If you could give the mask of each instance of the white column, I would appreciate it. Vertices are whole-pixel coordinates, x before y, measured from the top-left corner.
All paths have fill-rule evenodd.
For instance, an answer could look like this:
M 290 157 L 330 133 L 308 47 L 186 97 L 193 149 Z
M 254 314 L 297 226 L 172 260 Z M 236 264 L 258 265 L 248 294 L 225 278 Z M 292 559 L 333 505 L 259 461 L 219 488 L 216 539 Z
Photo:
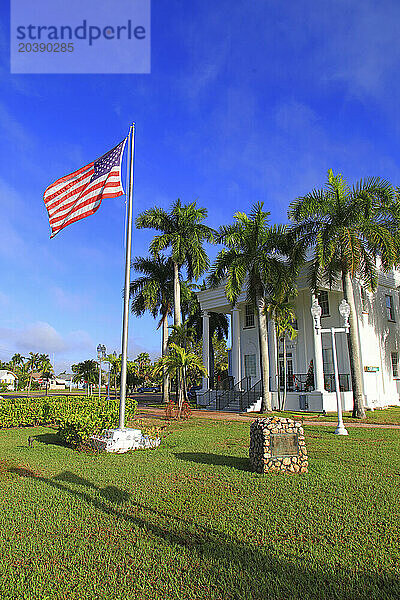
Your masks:
M 319 330 L 316 329 L 312 320 L 311 326 L 312 326 L 314 346 L 314 373 L 315 391 L 324 392 L 324 378 L 323 365 L 322 342 L 322 336 Z M 310 300 L 314 301 L 315 297 L 313 294 Z
M 277 373 L 276 338 L 275 321 L 271 319 L 268 319 L 268 349 L 269 353 L 270 375 L 270 391 L 277 391 Z
M 209 380 L 210 360 L 209 337 L 209 313 L 206 311 L 202 311 L 203 338 L 203 348 L 202 352 L 203 364 L 207 371 L 207 376 L 202 378 L 202 389 L 205 391 L 209 389 Z
M 239 308 L 235 307 L 232 312 L 232 330 L 231 334 L 232 340 L 232 372 L 234 379 L 234 384 L 237 384 L 241 379 L 241 363 L 240 340 L 240 312 Z

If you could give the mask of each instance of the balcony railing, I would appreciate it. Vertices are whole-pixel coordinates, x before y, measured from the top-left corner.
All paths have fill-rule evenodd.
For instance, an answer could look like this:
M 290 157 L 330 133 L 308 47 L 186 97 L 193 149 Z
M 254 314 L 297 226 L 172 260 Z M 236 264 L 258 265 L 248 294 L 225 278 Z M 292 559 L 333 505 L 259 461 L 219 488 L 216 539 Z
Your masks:
M 324 386 L 326 391 L 331 392 L 336 392 L 336 387 L 335 378 L 334 374 L 324 374 Z M 351 391 L 350 378 L 349 374 L 339 374 L 339 388 L 341 392 Z
M 293 374 L 291 377 L 287 376 L 287 391 L 292 392 L 308 392 L 314 390 L 314 381 L 313 377 L 306 373 L 304 374 Z M 281 390 L 283 387 L 281 384 Z

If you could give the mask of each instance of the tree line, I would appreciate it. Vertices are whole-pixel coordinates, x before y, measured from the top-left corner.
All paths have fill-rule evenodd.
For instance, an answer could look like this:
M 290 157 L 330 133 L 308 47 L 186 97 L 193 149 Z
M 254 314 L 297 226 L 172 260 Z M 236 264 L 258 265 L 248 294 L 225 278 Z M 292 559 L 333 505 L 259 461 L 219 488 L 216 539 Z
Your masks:
M 0 368 L 3 369 L 9 370 L 14 373 L 18 380 L 17 388 L 20 390 L 27 390 L 29 396 L 32 386 L 32 382 L 34 373 L 39 373 L 41 377 L 46 383 L 46 394 L 47 392 L 48 384 L 54 373 L 53 365 L 52 365 L 48 354 L 44 354 L 29 352 L 29 356 L 25 357 L 19 353 L 15 353 L 8 362 L 4 362 L 0 361 Z
M 271 367 L 277 371 L 277 365 L 269 365 L 267 327 L 269 318 L 274 321 L 278 342 L 294 335 L 294 302 L 297 294 L 296 280 L 300 271 L 306 264 L 311 291 L 317 295 L 320 287 L 341 282 L 344 296 L 350 306 L 350 332 L 348 340 L 353 396 L 353 417 L 365 418 L 353 282 L 356 277 L 371 291 L 376 291 L 379 267 L 386 271 L 400 265 L 400 191 L 383 178 L 372 177 L 358 181 L 352 187 L 341 175 L 329 170 L 324 187 L 297 198 L 289 205 L 287 224 L 270 224 L 270 212 L 264 210 L 264 202 L 255 203 L 249 213 L 237 212 L 231 224 L 221 225 L 217 231 L 206 225 L 207 210 L 196 203 L 184 204 L 178 198 L 168 211 L 156 206 L 145 211 L 136 218 L 136 227 L 153 229 L 157 232 L 149 247 L 149 256 L 135 258 L 131 266 L 141 275 L 131 283 L 132 312 L 140 316 L 147 310 L 157 319 L 162 337 L 162 357 L 154 372 L 162 373 L 164 401 L 168 399 L 169 377 L 174 374 L 178 381 L 178 398 L 180 406 L 186 394 L 188 373 L 206 374 L 198 355 L 188 347 L 188 340 L 194 327 L 201 334 L 201 321 L 198 303 L 195 297 L 196 283 L 202 276 L 207 275 L 202 287 L 224 285 L 228 301 L 234 306 L 243 290 L 258 322 L 262 391 L 262 411 L 272 410 L 269 384 Z M 226 331 L 223 315 L 211 314 L 210 335 Z M 205 243 L 223 245 L 212 266 L 204 247 Z M 168 318 L 173 314 L 173 327 L 169 333 Z

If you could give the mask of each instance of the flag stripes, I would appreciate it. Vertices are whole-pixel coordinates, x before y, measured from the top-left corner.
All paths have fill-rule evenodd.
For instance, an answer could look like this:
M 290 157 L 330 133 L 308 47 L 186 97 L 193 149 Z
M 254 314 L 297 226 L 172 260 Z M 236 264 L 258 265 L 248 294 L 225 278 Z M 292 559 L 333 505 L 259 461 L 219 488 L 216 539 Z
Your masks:
M 47 188 L 44 193 L 44 200 L 48 213 L 52 239 L 59 231 L 68 225 L 95 213 L 100 206 L 103 199 L 117 197 L 124 193 L 121 178 L 121 168 L 122 156 L 126 139 L 120 144 L 95 161 L 66 176 L 59 179 Z

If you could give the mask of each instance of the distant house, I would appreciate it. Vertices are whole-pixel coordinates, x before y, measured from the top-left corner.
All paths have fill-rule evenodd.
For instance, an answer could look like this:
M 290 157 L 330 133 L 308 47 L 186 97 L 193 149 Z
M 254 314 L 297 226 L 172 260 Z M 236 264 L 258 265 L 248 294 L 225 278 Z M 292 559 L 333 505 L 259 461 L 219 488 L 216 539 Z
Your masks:
M 12 371 L 6 370 L 0 370 L 0 383 L 2 383 L 7 384 L 8 388 L 8 390 L 13 391 L 16 389 L 17 385 L 18 378 L 17 377 Z
M 64 386 L 64 389 L 68 389 L 77 388 L 78 386 L 73 380 L 74 375 L 73 374 L 69 374 L 64 371 L 57 376 L 56 377 L 53 383 L 54 387 L 53 388 L 51 383 L 50 388 L 51 389 L 61 389 L 60 385 L 61 386 Z

